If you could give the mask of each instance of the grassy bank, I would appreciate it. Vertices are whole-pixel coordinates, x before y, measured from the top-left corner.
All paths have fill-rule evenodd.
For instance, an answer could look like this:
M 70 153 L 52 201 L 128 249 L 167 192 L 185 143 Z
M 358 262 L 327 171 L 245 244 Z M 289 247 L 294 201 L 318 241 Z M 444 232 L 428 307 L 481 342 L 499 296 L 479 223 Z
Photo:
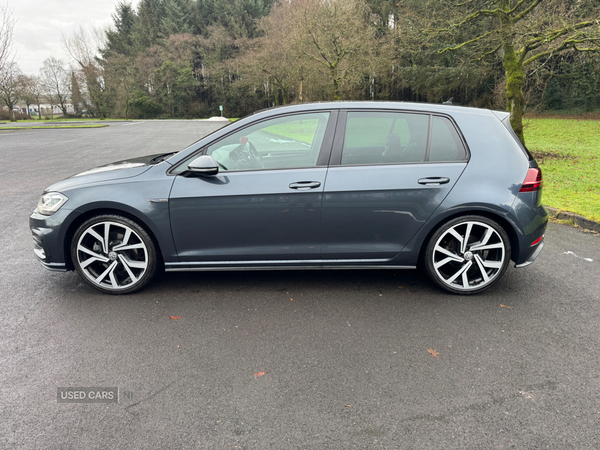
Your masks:
M 527 146 L 534 155 L 543 172 L 545 185 L 543 203 L 562 210 L 574 212 L 596 221 L 600 221 L 600 120 L 572 118 L 530 118 L 525 120 L 525 138 Z
M 43 126 L 45 125 L 39 126 L 17 126 L 13 127 L 9 126 L 4 127 L 0 127 L 0 131 L 7 130 L 12 130 L 10 131 L 19 130 L 23 130 L 23 131 L 35 129 L 61 129 L 84 128 L 101 128 L 106 127 L 109 125 L 99 124 L 91 124 L 87 125 L 49 125 Z

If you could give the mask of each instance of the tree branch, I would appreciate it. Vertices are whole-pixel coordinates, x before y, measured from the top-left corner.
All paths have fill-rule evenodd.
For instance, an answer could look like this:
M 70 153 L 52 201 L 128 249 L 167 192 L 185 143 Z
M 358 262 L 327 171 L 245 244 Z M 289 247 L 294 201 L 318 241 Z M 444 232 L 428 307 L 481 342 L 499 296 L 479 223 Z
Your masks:
M 540 4 L 542 0 L 535 0 L 530 6 L 516 16 L 510 19 L 513 23 L 515 23 L 519 21 L 525 16 L 528 14 Z M 520 0 L 518 4 L 509 12 L 509 14 L 515 12 L 520 5 L 526 1 L 530 1 L 528 0 Z
M 467 45 L 471 44 L 489 36 L 494 32 L 488 32 L 471 40 L 462 43 L 454 47 L 448 47 L 442 50 L 443 51 L 438 51 L 438 54 L 442 54 L 446 52 L 447 51 L 452 51 L 457 50 Z
M 575 41 L 577 38 L 583 34 L 579 33 L 567 39 L 558 47 L 536 55 L 524 62 L 526 55 L 531 51 L 545 44 L 547 44 L 560 38 L 571 32 L 592 26 L 600 22 L 597 20 L 595 21 L 591 21 L 581 22 L 578 24 L 558 30 L 552 30 L 548 32 L 543 36 L 538 37 L 525 42 L 522 48 L 519 52 L 519 60 L 524 65 L 528 64 L 539 58 L 568 47 L 568 45 L 564 46 L 564 44 L 569 42 L 581 43 L 594 38 L 588 38 L 580 42 Z
M 579 40 L 571 38 L 563 41 L 558 47 L 554 48 L 548 50 L 535 55 L 523 62 L 523 67 L 543 57 L 547 56 L 551 56 L 553 53 L 562 51 L 570 47 L 577 51 L 596 52 L 600 51 L 600 47 L 593 49 L 595 48 L 578 49 L 577 44 L 588 42 L 593 42 L 597 41 L 600 42 L 600 38 L 587 38 Z
M 480 61 L 484 59 L 485 57 L 490 56 L 495 53 L 502 48 L 502 44 L 500 44 L 492 50 L 484 53 L 480 55 L 480 57 L 473 59 L 476 61 Z

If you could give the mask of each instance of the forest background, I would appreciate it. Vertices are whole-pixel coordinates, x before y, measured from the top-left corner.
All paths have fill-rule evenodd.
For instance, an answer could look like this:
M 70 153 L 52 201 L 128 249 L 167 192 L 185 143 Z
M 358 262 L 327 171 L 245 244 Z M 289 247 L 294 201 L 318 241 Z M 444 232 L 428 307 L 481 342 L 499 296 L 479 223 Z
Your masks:
M 512 127 L 522 137 L 522 113 L 555 110 L 587 113 L 600 108 L 600 4 L 595 0 L 318 0 L 141 0 L 136 9 L 126 2 L 118 3 L 108 30 L 79 29 L 63 36 L 63 44 L 73 58 L 71 62 L 49 57 L 36 77 L 17 73 L 11 79 L 20 81 L 18 97 L 30 104 L 45 101 L 62 105 L 70 100 L 79 115 L 82 111 L 100 118 L 197 118 L 218 115 L 221 104 L 227 117 L 239 117 L 264 108 L 284 104 L 338 99 L 408 101 L 440 103 L 452 97 L 455 104 L 510 110 L 516 118 Z

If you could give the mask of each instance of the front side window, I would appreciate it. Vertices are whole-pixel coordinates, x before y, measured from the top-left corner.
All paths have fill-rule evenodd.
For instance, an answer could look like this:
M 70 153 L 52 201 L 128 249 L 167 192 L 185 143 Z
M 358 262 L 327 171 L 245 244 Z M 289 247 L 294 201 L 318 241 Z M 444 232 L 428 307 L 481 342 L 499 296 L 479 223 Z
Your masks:
M 219 171 L 232 171 L 316 167 L 330 112 L 320 112 L 286 116 L 270 119 L 251 126 L 232 134 L 207 148 L 206 153 L 214 158 L 219 165 Z

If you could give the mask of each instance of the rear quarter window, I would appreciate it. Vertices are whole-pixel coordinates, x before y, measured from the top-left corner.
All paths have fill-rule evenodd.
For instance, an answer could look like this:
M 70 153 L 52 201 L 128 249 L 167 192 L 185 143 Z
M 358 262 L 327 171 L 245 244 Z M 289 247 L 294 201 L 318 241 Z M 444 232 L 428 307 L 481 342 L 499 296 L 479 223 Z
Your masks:
M 432 127 L 429 154 L 429 161 L 436 162 L 461 161 L 467 159 L 466 150 L 454 125 L 448 118 L 439 116 L 433 116 L 432 121 Z

